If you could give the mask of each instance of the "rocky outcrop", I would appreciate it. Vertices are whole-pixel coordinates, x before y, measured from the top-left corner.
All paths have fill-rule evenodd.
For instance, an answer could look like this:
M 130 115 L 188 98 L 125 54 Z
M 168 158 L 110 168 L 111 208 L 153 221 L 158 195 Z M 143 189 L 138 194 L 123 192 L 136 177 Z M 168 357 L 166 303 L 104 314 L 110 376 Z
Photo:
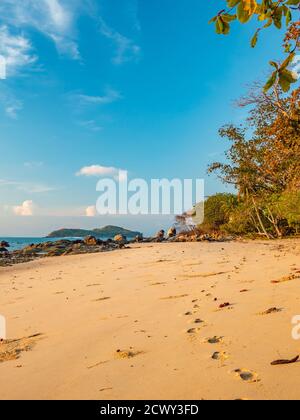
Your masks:
M 139 243 L 143 242 L 144 238 L 143 239 L 143 235 L 137 235 L 135 238 L 135 242 Z
M 117 234 L 114 238 L 114 241 L 119 244 L 123 244 L 127 243 L 127 239 L 126 236 L 119 234 L 118 236 Z
M 28 262 L 37 259 L 48 257 L 57 257 L 65 255 L 73 255 L 106 252 L 111 251 L 125 247 L 124 243 L 112 241 L 113 240 L 102 241 L 91 236 L 82 240 L 77 240 L 73 241 L 69 240 L 61 240 L 53 242 L 49 242 L 29 245 L 23 249 L 10 252 L 5 248 L 0 248 L 0 266 L 10 266 L 10 265 Z
M 203 234 L 197 231 L 182 232 L 177 235 L 175 228 L 171 228 L 167 233 L 167 239 L 164 230 L 160 230 L 154 238 L 144 238 L 140 235 L 128 242 L 124 235 L 118 235 L 112 240 L 103 241 L 91 235 L 82 240 L 68 240 L 64 239 L 53 242 L 48 242 L 36 244 L 31 244 L 20 250 L 9 252 L 6 246 L 0 246 L 0 267 L 13 265 L 14 264 L 25 263 L 37 259 L 48 257 L 56 257 L 66 255 L 73 255 L 95 253 L 106 252 L 115 250 L 125 248 L 127 244 L 157 242 L 191 242 L 216 241 L 221 242 L 236 239 L 233 237 L 225 237 L 219 233 Z
M 156 241 L 160 242 L 164 240 L 165 238 L 165 232 L 164 230 L 160 230 L 156 235 L 155 237 Z
M 177 232 L 175 227 L 171 227 L 168 231 L 167 233 L 167 237 L 168 239 L 173 238 L 176 236 Z
M 9 248 L 10 246 L 10 244 L 6 241 L 1 241 L 0 244 L 0 248 Z
M 94 246 L 98 245 L 98 241 L 95 236 L 93 236 L 89 235 L 84 238 L 83 243 L 88 246 Z
M 202 234 L 196 231 L 191 231 L 193 232 L 184 232 L 180 233 L 173 238 L 171 239 L 175 242 L 221 242 L 233 240 L 236 238 L 230 236 L 219 234 L 221 233 Z

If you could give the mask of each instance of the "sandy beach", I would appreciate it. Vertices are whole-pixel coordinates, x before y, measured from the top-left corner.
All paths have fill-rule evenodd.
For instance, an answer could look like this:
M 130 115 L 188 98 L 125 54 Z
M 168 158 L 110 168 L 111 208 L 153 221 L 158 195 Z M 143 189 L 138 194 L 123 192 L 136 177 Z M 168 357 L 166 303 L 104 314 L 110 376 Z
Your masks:
M 7 320 L 7 340 L 0 345 L 0 399 L 300 399 L 300 363 L 271 367 L 271 362 L 280 359 L 291 359 L 300 354 L 300 342 L 292 338 L 292 318 L 300 313 L 300 240 L 293 239 L 284 241 L 267 241 L 219 243 L 174 243 L 131 245 L 129 249 L 99 254 L 49 258 L 7 268 L 0 268 L 0 312 Z

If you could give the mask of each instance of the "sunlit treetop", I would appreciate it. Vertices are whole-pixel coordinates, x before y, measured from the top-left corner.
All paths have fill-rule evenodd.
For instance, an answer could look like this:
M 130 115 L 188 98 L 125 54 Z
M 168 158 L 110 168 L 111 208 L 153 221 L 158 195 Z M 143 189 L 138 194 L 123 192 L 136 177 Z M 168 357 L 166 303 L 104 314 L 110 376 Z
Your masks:
M 253 0 L 223 0 L 225 8 L 220 11 L 216 16 L 211 19 L 210 23 L 215 23 L 217 33 L 225 35 L 229 34 L 232 22 L 237 21 L 243 24 L 248 23 L 252 18 L 257 17 L 259 25 L 251 41 L 251 46 L 254 48 L 258 42 L 261 31 L 273 26 L 280 30 L 286 26 L 286 33 L 283 42 L 283 47 L 284 51 L 287 55 L 286 59 L 282 62 L 271 61 L 270 64 L 274 69 L 271 76 L 265 85 L 264 90 L 267 91 L 276 84 L 280 86 L 284 92 L 289 91 L 291 84 L 296 83 L 298 79 L 297 75 L 288 68 L 292 64 L 296 54 L 300 49 L 300 0 L 265 0 L 261 1 Z

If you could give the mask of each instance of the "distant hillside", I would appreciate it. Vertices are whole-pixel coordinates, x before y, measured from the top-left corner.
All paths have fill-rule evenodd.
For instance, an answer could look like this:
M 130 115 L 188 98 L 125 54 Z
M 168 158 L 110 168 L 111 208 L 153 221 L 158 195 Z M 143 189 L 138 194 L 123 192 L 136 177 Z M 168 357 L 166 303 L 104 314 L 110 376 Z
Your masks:
M 128 238 L 132 238 L 142 233 L 138 232 L 132 231 L 120 227 L 114 226 L 107 226 L 105 227 L 91 230 L 77 229 L 61 229 L 50 233 L 46 238 L 82 238 L 87 236 L 92 235 L 98 238 L 114 238 L 114 236 L 121 234 Z

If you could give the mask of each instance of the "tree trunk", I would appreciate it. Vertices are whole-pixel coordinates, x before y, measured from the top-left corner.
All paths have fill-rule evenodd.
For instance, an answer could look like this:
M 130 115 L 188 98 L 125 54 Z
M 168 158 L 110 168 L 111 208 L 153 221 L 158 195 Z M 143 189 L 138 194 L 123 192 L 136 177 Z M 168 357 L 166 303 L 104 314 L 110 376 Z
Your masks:
M 283 235 L 282 235 L 281 231 L 280 231 L 277 223 L 269 207 L 267 207 L 267 209 L 270 215 L 270 219 L 268 216 L 268 220 L 273 224 L 275 230 L 278 237 L 278 238 L 282 238 Z
M 265 236 L 269 239 L 271 239 L 271 238 L 266 229 L 264 225 L 258 210 L 254 197 L 252 197 L 252 199 L 256 214 L 260 225 L 262 229 Z

